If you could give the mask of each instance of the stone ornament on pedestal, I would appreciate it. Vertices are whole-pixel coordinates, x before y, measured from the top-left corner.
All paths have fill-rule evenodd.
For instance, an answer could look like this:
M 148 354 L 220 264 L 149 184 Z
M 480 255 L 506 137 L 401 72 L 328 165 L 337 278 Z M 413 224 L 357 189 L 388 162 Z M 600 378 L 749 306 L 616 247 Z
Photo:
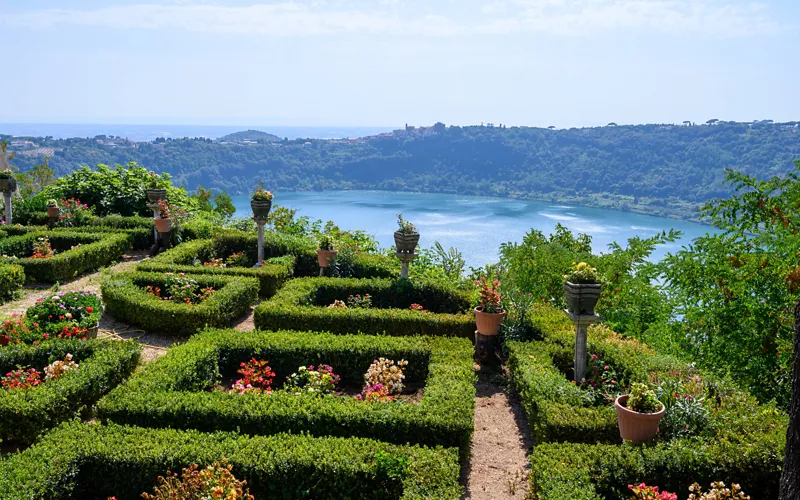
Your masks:
M 418 253 L 406 253 L 398 251 L 397 250 L 396 255 L 401 261 L 401 278 L 408 278 L 409 270 L 409 265 L 411 261 L 419 255 Z
M 262 266 L 264 259 L 264 228 L 267 221 L 266 215 L 262 217 L 253 217 L 253 219 L 256 223 L 258 228 L 258 238 L 257 259 L 257 263 L 252 267 L 256 268 L 260 268 Z M 251 204 L 257 201 L 256 200 L 252 200 Z

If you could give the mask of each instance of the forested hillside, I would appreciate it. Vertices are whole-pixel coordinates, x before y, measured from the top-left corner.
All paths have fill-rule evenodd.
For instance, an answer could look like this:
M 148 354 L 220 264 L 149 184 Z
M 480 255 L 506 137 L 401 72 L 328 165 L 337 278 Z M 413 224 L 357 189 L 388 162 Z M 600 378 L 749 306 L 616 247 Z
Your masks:
M 110 138 L 54 140 L 31 138 L 37 149 L 19 152 L 13 163 L 23 171 L 40 162 L 48 147 L 56 150 L 49 163 L 59 176 L 82 165 L 125 163 L 132 160 L 152 170 L 170 172 L 178 183 L 193 189 L 200 185 L 239 194 L 248 192 L 261 179 L 273 190 L 379 189 L 457 193 L 544 199 L 687 217 L 706 199 L 730 195 L 732 188 L 723 183 L 726 167 L 763 178 L 792 171 L 792 161 L 800 157 L 800 128 L 797 123 L 720 123 L 691 126 L 659 125 L 617 126 L 559 130 L 536 128 L 491 126 L 447 127 L 440 123 L 431 127 L 411 128 L 368 138 L 344 140 L 295 140 L 222 143 L 208 139 L 170 139 L 139 143 Z

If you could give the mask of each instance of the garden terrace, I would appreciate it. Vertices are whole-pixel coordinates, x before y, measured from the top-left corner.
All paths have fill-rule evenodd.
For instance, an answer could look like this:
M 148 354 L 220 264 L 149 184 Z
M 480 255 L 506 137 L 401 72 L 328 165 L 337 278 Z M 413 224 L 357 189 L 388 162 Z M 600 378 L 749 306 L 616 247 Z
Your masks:
M 192 428 L 206 431 L 237 430 L 248 434 L 263 435 L 285 432 L 307 432 L 315 435 L 358 436 L 401 444 L 405 443 L 459 447 L 466 457 L 472 431 L 475 393 L 471 343 L 464 339 L 433 337 L 404 338 L 281 331 L 246 333 L 229 330 L 207 330 L 169 352 L 99 402 L 99 415 L 114 422 L 152 427 Z M 276 373 L 274 388 L 280 388 L 284 378 L 300 366 L 330 364 L 343 382 L 360 386 L 371 363 L 379 357 L 407 361 L 406 384 L 424 383 L 423 397 L 417 402 L 366 402 L 349 397 L 298 395 L 276 390 L 272 394 L 250 393 L 241 394 L 212 390 L 225 375 L 235 374 L 240 363 L 254 357 L 265 360 Z
M 132 246 L 136 249 L 146 249 L 154 244 L 153 219 L 141 217 L 125 217 L 114 215 L 110 215 L 105 217 L 89 216 L 86 223 L 77 227 L 57 227 L 52 230 L 56 232 L 73 232 L 77 233 L 86 232 L 98 233 L 127 234 L 132 235 Z M 44 220 L 35 219 L 33 224 L 23 226 L 17 224 L 5 227 L 4 231 L 7 235 L 16 236 L 23 235 L 33 232 L 49 231 L 46 214 L 44 214 Z
M 64 230 L 55 232 L 32 232 L 22 235 L 0 239 L 0 255 L 9 256 L 0 259 L 0 262 L 21 265 L 24 269 L 26 279 L 30 282 L 62 282 L 67 281 L 84 272 L 102 267 L 121 258 L 125 250 L 129 248 L 133 238 L 130 234 L 120 234 L 85 232 Z M 48 238 L 51 245 L 57 253 L 49 258 L 34 259 L 30 257 L 38 238 Z
M 167 284 L 171 274 L 134 272 L 115 275 L 104 281 L 101 287 L 104 302 L 109 313 L 117 320 L 140 327 L 149 332 L 161 332 L 177 335 L 189 336 L 205 326 L 227 326 L 234 319 L 246 313 L 258 297 L 259 283 L 256 279 L 238 276 L 204 275 L 185 275 L 184 278 L 193 280 L 200 289 L 210 287 L 216 291 L 202 301 L 192 304 L 174 302 L 157 297 L 146 290 L 148 286 L 157 287 L 166 293 Z
M 74 340 L 51 340 L 35 346 L 22 344 L 0 347 L 0 373 L 4 375 L 19 366 L 24 368 L 33 367 L 40 371 L 51 362 L 64 359 L 67 354 L 73 354 L 73 360 L 80 364 L 78 369 L 29 389 L 0 390 L 0 435 L 3 439 L 12 438 L 25 442 L 32 442 L 39 433 L 75 416 L 83 407 L 90 405 L 128 376 L 136 366 L 141 348 L 134 342 L 115 342 L 100 340 Z
M 254 315 L 256 329 L 266 330 L 295 329 L 341 333 L 385 334 L 394 336 L 417 335 L 435 335 L 472 337 L 475 329 L 475 319 L 470 307 L 471 293 L 437 284 L 422 284 L 405 279 L 299 278 L 289 282 L 272 298 L 256 307 Z M 343 301 L 357 294 L 371 296 L 372 307 L 329 308 L 336 300 Z M 411 304 L 421 304 L 427 312 L 411 310 Z
M 113 495 L 120 500 L 134 500 L 143 492 L 152 492 L 159 476 L 165 476 L 168 469 L 175 471 L 195 463 L 205 467 L 226 457 L 236 478 L 247 482 L 246 486 L 256 498 L 368 499 L 376 498 L 449 500 L 460 497 L 458 456 L 455 450 L 393 445 L 361 438 L 322 438 L 303 435 L 285 435 L 248 437 L 232 433 L 206 433 L 165 429 L 150 429 L 113 425 L 95 425 L 70 422 L 56 429 L 31 448 L 7 459 L 0 470 L 0 488 L 6 500 L 20 500 L 32 498 L 64 499 L 71 498 L 105 499 Z

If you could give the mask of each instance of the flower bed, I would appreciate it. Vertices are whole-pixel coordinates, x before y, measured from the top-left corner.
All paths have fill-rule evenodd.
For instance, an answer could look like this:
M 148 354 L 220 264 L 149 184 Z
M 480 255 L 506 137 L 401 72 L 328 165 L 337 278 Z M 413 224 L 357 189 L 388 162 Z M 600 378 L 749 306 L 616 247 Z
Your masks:
M 26 310 L 26 314 L 21 317 L 14 315 L 0 324 L 0 346 L 23 343 L 30 344 L 37 344 L 48 339 L 61 338 L 73 338 L 84 339 L 96 336 L 96 329 L 102 314 L 102 304 L 99 295 L 93 292 L 83 291 L 74 291 L 70 292 L 60 292 L 37 300 L 35 304 Z
M 420 284 L 407 280 L 371 279 L 301 278 L 291 281 L 272 298 L 256 307 L 254 315 L 256 328 L 264 330 L 297 329 L 343 333 L 359 332 L 368 334 L 407 335 L 436 335 L 459 336 L 472 338 L 475 330 L 475 319 L 471 311 L 471 297 L 469 293 L 437 285 Z M 349 307 L 342 307 L 350 297 L 369 295 L 371 304 L 368 308 L 360 304 Z M 425 311 L 417 309 L 421 305 Z
M 43 431 L 75 415 L 85 406 L 91 404 L 129 375 L 138 362 L 140 345 L 131 342 L 59 340 L 46 342 L 36 346 L 21 344 L 0 349 L 0 373 L 4 375 L 20 368 L 26 370 L 33 368 L 42 374 L 41 379 L 45 379 L 45 367 L 58 360 L 64 360 L 69 353 L 81 367 L 75 371 L 26 389 L 10 389 L 0 388 L 0 437 L 17 439 L 24 442 L 32 442 Z
M 116 422 L 154 427 L 194 428 L 202 430 L 237 430 L 249 434 L 272 434 L 282 432 L 308 432 L 315 435 L 360 436 L 391 442 L 459 447 L 466 454 L 473 426 L 474 380 L 471 344 L 467 340 L 429 337 L 409 338 L 304 333 L 283 331 L 276 333 L 244 333 L 228 330 L 207 330 L 169 352 L 101 401 L 98 406 L 100 416 Z M 371 364 L 380 357 L 408 361 L 405 371 L 406 384 L 424 384 L 424 394 L 419 402 L 369 402 L 350 397 L 299 395 L 286 391 L 238 393 L 213 389 L 224 377 L 234 375 L 242 363 L 252 359 L 268 360 L 277 387 L 301 366 L 326 364 L 332 367 L 343 383 L 364 385 L 364 376 Z
M 256 301 L 259 287 L 258 281 L 252 278 L 232 276 L 196 275 L 184 275 L 186 279 L 191 280 L 201 290 L 211 287 L 214 291 L 203 300 L 198 301 L 190 299 L 188 304 L 183 300 L 163 300 L 170 295 L 168 282 L 170 278 L 167 274 L 137 272 L 115 275 L 104 282 L 101 287 L 103 298 L 108 311 L 115 319 L 140 327 L 149 332 L 162 332 L 174 335 L 191 335 L 204 326 L 226 326 L 234 319 L 246 313 L 252 303 Z M 152 292 L 158 287 L 161 298 L 148 292 L 148 286 Z
M 65 230 L 50 232 L 32 232 L 19 236 L 11 237 L 0 240 L 0 262 L 21 265 L 24 269 L 26 279 L 30 282 L 63 282 L 72 279 L 81 273 L 101 267 L 119 259 L 131 244 L 132 236 L 128 234 L 119 234 L 83 232 Z M 48 258 L 31 258 L 34 252 L 34 245 L 41 242 L 40 238 L 47 239 L 55 254 Z
M 13 300 L 20 294 L 25 282 L 25 275 L 23 267 L 15 264 L 0 264 L 0 304 Z
M 374 498 L 405 499 L 454 499 L 460 496 L 458 456 L 454 450 L 393 445 L 361 438 L 322 438 L 299 435 L 284 435 L 249 437 L 228 433 L 205 434 L 200 432 L 165 429 L 147 429 L 114 425 L 92 425 L 73 422 L 62 425 L 29 449 L 12 456 L 0 465 L 0 489 L 7 500 L 20 500 L 34 498 L 62 499 L 71 498 L 106 498 L 113 495 L 120 500 L 141 498 L 139 493 L 152 490 L 159 476 L 163 476 L 168 469 L 179 470 L 192 464 L 208 465 L 226 458 L 236 478 L 247 482 L 247 487 L 256 498 L 366 499 Z

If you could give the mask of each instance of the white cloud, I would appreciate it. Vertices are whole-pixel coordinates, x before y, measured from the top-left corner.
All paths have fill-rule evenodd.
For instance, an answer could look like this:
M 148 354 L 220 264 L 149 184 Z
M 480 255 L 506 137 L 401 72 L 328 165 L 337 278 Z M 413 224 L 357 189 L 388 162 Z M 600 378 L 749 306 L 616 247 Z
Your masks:
M 486 0 L 479 4 L 449 4 L 449 10 L 434 10 L 432 2 L 387 0 L 356 5 L 352 2 L 326 1 L 303 3 L 290 1 L 279 3 L 245 6 L 228 6 L 193 0 L 172 0 L 165 4 L 140 4 L 105 7 L 91 10 L 69 9 L 47 9 L 7 12 L 0 24 L 45 29 L 60 25 L 99 26 L 117 28 L 186 30 L 194 32 L 272 36 L 312 36 L 354 33 L 441 36 L 522 33 L 540 33 L 567 36 L 578 36 L 635 30 L 676 34 L 688 34 L 726 37 L 774 34 L 783 30 L 764 5 L 724 3 L 736 0 Z

